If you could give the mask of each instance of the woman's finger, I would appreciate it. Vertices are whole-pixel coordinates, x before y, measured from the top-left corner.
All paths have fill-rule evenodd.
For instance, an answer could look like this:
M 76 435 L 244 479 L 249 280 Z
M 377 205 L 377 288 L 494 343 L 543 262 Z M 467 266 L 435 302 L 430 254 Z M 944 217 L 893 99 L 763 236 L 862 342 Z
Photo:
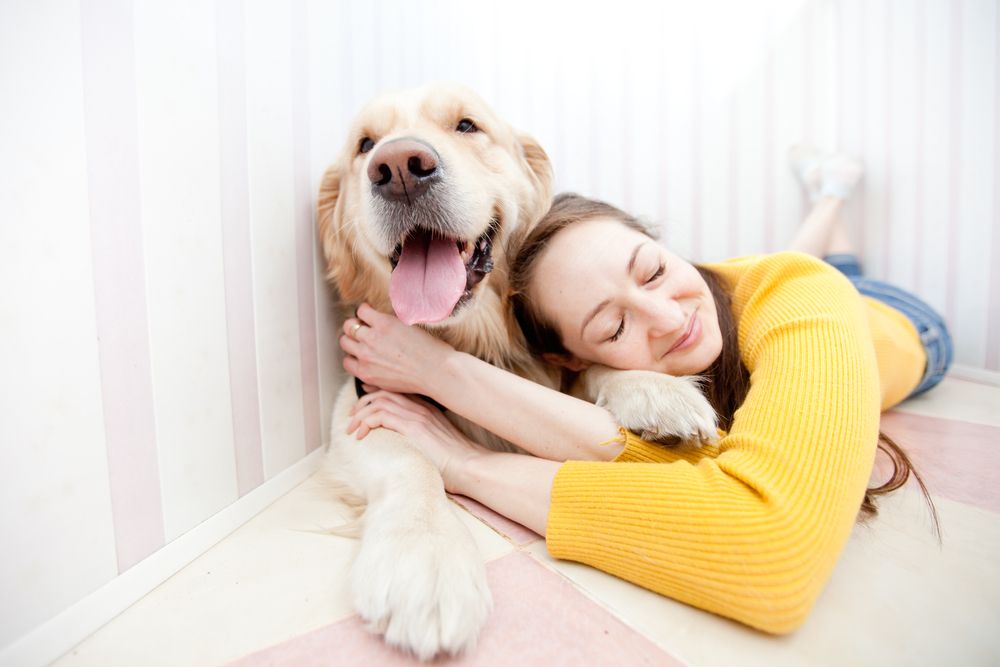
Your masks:
M 389 392 L 378 389 L 373 390 L 365 390 L 369 392 L 360 397 L 356 403 L 350 408 L 350 414 L 354 414 L 359 410 L 371 404 L 382 395 Z M 363 387 L 370 386 L 362 384 Z
M 422 415 L 409 404 L 395 401 L 389 396 L 384 395 L 369 399 L 369 395 L 362 398 L 362 402 L 353 415 L 352 422 L 360 420 L 366 415 L 379 410 L 392 413 L 405 418 L 413 420 L 421 419 Z
M 411 414 L 426 416 L 429 412 L 429 404 L 417 398 L 415 395 L 384 391 L 380 391 L 368 395 L 373 397 L 372 400 L 380 399 L 388 402 Z
M 404 403 L 397 403 L 387 396 L 378 396 L 366 395 L 358 403 L 347 428 L 349 434 L 372 415 L 381 412 L 414 421 L 420 420 L 423 416 Z
M 371 326 L 377 325 L 383 314 L 377 311 L 366 302 L 363 302 L 358 308 L 356 312 L 357 317 L 364 324 Z
M 338 341 L 342 349 L 348 354 L 355 357 L 359 356 L 363 346 L 355 339 L 348 335 L 345 334 L 340 336 Z
M 355 318 L 349 318 L 345 320 L 342 326 L 342 330 L 344 334 L 350 336 L 354 329 L 355 325 L 361 323 Z
M 380 410 L 376 410 L 365 417 L 359 425 L 358 431 L 355 435 L 356 440 L 360 440 L 367 436 L 371 431 L 377 428 L 386 428 L 400 433 L 404 432 L 405 428 L 406 420 L 400 416 L 388 411 Z
M 430 400 L 423 396 L 418 394 L 407 394 L 406 397 L 415 404 L 422 407 L 427 413 L 443 413 L 443 409 L 436 406 L 431 403 Z

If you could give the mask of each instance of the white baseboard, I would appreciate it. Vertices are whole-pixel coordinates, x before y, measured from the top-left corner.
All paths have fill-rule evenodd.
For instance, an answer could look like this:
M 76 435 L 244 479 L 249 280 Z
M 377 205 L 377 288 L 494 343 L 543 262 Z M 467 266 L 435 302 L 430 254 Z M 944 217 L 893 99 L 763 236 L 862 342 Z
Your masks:
M 25 667 L 47 665 L 72 649 L 77 644 L 116 616 L 315 472 L 320 467 L 323 451 L 321 447 L 264 483 L 221 511 L 174 540 L 89 595 L 0 651 L 0 667 Z
M 994 386 L 1000 386 L 1000 372 L 959 364 L 953 364 L 949 370 L 948 376 L 958 379 Z

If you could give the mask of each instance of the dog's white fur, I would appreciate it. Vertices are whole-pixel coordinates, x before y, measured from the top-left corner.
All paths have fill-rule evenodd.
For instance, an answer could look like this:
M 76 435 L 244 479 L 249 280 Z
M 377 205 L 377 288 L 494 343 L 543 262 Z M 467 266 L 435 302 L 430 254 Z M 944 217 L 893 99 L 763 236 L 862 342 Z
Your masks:
M 471 92 L 456 86 L 435 86 L 382 97 L 374 101 L 356 118 L 340 158 L 327 170 L 319 197 L 319 226 L 329 277 L 337 288 L 347 313 L 364 300 L 383 312 L 392 312 L 387 293 L 391 270 L 388 257 L 398 240 L 391 214 L 374 195 L 366 175 L 368 157 L 357 149 L 365 136 L 379 143 L 401 137 L 415 138 L 432 145 L 441 157 L 444 184 L 436 193 L 450 229 L 474 241 L 496 217 L 502 225 L 493 246 L 494 271 L 474 288 L 472 301 L 445 321 L 427 328 L 459 349 L 551 387 L 559 385 L 552 370 L 531 356 L 505 302 L 509 253 L 547 209 L 551 199 L 551 169 L 545 152 L 530 138 L 511 129 Z M 334 409 L 330 448 L 324 469 L 351 495 L 361 496 L 367 504 L 360 526 L 362 540 L 349 577 L 354 606 L 373 632 L 383 634 L 387 642 L 426 660 L 441 652 L 456 653 L 472 648 L 492 606 L 484 564 L 467 529 L 446 497 L 438 471 L 398 434 L 381 428 L 369 434 L 361 445 L 345 434 L 350 408 L 358 400 L 351 380 L 341 390 Z M 586 374 L 581 387 L 591 399 L 608 408 L 624 426 L 650 437 L 713 439 L 716 416 L 692 379 L 595 367 Z M 497 449 L 518 449 L 456 415 L 448 414 L 473 440 Z M 454 131 L 461 118 L 471 118 L 482 131 L 469 135 Z

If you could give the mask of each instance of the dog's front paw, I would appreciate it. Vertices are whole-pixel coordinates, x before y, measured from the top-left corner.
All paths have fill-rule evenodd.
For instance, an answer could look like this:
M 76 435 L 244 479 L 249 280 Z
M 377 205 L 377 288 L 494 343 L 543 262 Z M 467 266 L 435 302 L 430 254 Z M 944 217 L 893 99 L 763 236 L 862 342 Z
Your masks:
M 650 441 L 673 443 L 679 440 L 687 441 L 696 446 L 717 440 L 717 415 L 700 388 L 699 378 L 689 376 L 676 377 L 653 371 L 618 371 L 603 380 L 596 399 L 596 404 L 607 409 L 616 419 L 620 425 Z
M 433 517 L 421 515 L 420 520 L 388 526 L 369 522 L 361 547 L 352 567 L 350 581 L 355 607 L 372 632 L 382 635 L 387 643 L 413 654 L 422 660 L 429 660 L 440 653 L 458 654 L 472 649 L 492 607 L 492 597 L 486 581 L 485 566 L 469 532 L 449 506 L 435 510 Z

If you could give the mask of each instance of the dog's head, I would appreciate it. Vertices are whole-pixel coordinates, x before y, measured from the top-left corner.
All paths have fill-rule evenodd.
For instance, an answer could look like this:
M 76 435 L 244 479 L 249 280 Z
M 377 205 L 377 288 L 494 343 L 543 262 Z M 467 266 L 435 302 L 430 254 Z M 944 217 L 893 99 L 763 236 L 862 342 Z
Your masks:
M 390 307 L 402 321 L 443 327 L 461 320 L 485 295 L 505 290 L 508 243 L 544 215 L 551 201 L 551 166 L 545 153 L 533 139 L 510 128 L 476 94 L 457 86 L 436 85 L 377 98 L 354 119 L 344 150 L 324 176 L 319 199 L 319 228 L 329 276 L 345 302 L 370 301 L 378 310 Z

